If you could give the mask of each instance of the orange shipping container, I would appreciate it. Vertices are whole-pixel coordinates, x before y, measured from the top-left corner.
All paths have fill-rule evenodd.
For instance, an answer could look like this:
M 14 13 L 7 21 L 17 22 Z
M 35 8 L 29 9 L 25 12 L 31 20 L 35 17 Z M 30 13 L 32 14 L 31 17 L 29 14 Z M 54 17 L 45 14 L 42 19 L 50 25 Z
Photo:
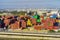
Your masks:
M 19 29 L 19 22 L 16 21 L 16 22 L 10 25 L 10 28 L 13 29 Z
M 9 25 L 10 20 L 8 19 L 6 19 L 4 20 L 5 26 Z

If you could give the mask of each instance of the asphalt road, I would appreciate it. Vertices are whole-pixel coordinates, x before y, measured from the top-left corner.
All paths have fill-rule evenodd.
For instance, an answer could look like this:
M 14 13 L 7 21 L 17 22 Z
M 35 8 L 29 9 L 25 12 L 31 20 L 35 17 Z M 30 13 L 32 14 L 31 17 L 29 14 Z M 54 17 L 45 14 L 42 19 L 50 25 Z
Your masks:
M 25 32 L 17 32 L 19 33 L 15 32 L 0 32 L 0 38 L 24 38 L 28 39 L 26 38 L 31 39 L 31 38 L 34 39 L 43 39 L 56 40 L 60 40 L 60 33 L 55 33 L 57 34 L 51 33 L 37 33 Z

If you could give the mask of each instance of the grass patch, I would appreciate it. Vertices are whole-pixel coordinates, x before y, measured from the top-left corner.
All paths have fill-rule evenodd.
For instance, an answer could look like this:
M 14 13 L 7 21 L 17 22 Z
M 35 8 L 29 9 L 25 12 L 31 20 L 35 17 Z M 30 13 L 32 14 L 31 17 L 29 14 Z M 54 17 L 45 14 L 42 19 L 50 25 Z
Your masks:
M 52 30 L 47 31 L 50 33 L 54 33 L 56 31 Z
M 57 31 L 60 33 L 60 30 Z

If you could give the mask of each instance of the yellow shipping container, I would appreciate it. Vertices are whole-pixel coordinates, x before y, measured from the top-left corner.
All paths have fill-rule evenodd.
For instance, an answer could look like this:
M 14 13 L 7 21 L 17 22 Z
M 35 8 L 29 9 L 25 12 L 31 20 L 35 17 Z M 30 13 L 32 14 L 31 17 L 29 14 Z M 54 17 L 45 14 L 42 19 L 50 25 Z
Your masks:
M 28 18 L 27 23 L 27 25 L 32 26 L 32 24 L 30 20 Z

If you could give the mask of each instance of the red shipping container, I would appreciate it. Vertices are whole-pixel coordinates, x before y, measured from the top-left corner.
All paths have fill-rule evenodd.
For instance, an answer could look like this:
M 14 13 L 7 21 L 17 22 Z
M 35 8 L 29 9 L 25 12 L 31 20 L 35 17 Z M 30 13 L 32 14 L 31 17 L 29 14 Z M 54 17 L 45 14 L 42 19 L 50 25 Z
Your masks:
M 10 29 L 14 29 L 14 24 L 10 24 Z
M 51 21 L 43 23 L 45 29 L 49 29 L 49 26 L 53 26 L 53 22 Z
M 26 28 L 26 23 L 23 19 L 21 22 L 21 26 L 22 28 Z
M 53 30 L 53 26 L 48 26 L 47 30 Z
M 46 21 L 47 22 L 51 21 L 51 19 L 49 18 L 47 18 Z
M 41 26 L 35 25 L 34 24 L 34 29 L 39 30 L 41 30 Z
M 15 24 L 17 28 L 18 30 L 20 26 L 20 22 L 18 21 L 16 21 Z
M 32 18 L 31 22 L 32 20 L 32 24 L 36 25 L 36 19 Z
M 59 27 L 55 26 L 53 26 L 53 29 L 59 29 Z
M 47 29 L 48 27 L 47 23 L 44 23 L 43 26 L 44 29 Z
M 42 19 L 41 23 L 45 23 L 46 21 L 47 20 Z

